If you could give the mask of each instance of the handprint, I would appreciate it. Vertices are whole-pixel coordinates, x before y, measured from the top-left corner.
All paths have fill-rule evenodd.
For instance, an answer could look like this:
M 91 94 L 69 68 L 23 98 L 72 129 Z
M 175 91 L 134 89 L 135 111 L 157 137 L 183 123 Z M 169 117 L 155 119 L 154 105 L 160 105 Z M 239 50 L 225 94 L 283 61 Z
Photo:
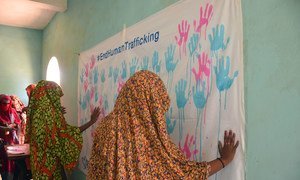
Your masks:
M 165 52 L 165 59 L 166 65 L 166 69 L 168 73 L 173 72 L 178 62 L 178 59 L 177 62 L 174 62 L 174 56 L 175 46 L 170 45 L 167 49 L 167 52 Z
M 130 76 L 131 76 L 135 73 L 138 68 L 137 66 L 138 64 L 138 60 L 136 57 L 132 59 L 131 63 L 129 63 L 130 65 Z
M 121 76 L 123 80 L 127 78 L 127 65 L 125 61 L 125 59 L 122 63 L 122 71 Z
M 210 47 L 211 51 L 216 51 L 220 49 L 225 50 L 230 40 L 230 37 L 227 38 L 226 43 L 224 41 L 224 26 L 223 23 L 220 27 L 220 31 L 219 29 L 219 25 L 215 26 L 217 27 L 212 29 L 213 33 L 213 35 L 209 34 Z
M 95 95 L 95 87 L 93 87 L 95 86 L 91 87 L 90 95 L 90 99 L 94 99 Z
M 181 25 L 181 27 L 179 23 L 178 26 L 179 37 L 175 36 L 175 39 L 179 47 L 180 56 L 181 58 L 181 48 L 183 45 L 183 51 L 185 55 L 186 53 L 186 44 L 188 37 L 189 30 L 190 28 L 190 24 L 188 24 L 186 20 L 182 20 Z
M 194 28 L 195 32 L 199 32 L 201 36 L 201 30 L 203 26 L 205 26 L 205 30 L 204 32 L 205 34 L 204 35 L 206 40 L 206 29 L 210 20 L 211 20 L 213 13 L 213 6 L 211 4 L 207 3 L 205 8 L 204 15 L 203 12 L 203 8 L 204 7 L 200 6 L 200 14 L 199 23 L 197 26 L 197 22 L 198 21 L 194 20 Z
M 230 67 L 230 60 L 229 56 L 227 56 L 226 61 L 226 67 L 224 61 L 224 56 L 222 56 L 220 60 L 219 58 L 218 64 L 217 62 L 218 68 L 216 65 L 214 68 L 216 76 L 217 89 L 218 87 L 219 91 L 228 90 L 231 86 L 234 80 L 234 78 L 238 76 L 238 71 L 235 71 L 233 77 L 231 78 L 227 75 L 229 75 Z
M 118 76 L 119 74 L 119 70 L 117 66 L 116 69 L 115 67 L 113 73 L 114 83 L 118 82 L 117 81 Z
M 87 80 L 85 80 L 83 86 L 84 84 L 84 92 L 86 92 L 88 88 L 89 84 Z
M 155 73 L 159 73 L 160 72 L 161 62 L 159 62 L 158 52 L 156 51 L 154 51 L 152 61 L 152 68 Z
M 119 78 L 118 82 L 117 91 L 119 93 L 124 85 L 125 83 L 122 78 Z
M 84 64 L 85 70 L 85 77 L 88 77 L 89 73 L 89 68 L 88 63 L 86 64 Z
M 211 76 L 210 75 L 210 67 L 211 61 L 208 57 L 208 55 L 204 52 L 203 51 L 202 56 L 198 55 L 198 68 L 199 66 L 198 73 L 194 67 L 192 70 L 192 71 L 195 77 L 197 83 L 201 80 L 199 79 L 203 79 L 203 74 L 207 77 Z
M 82 69 L 80 75 L 80 82 L 83 83 L 84 79 L 84 69 Z
M 166 118 L 167 130 L 168 134 L 172 134 L 176 125 L 176 120 L 173 121 L 173 123 L 171 122 L 172 112 L 172 108 L 170 108 L 170 111 L 166 113 Z
M 95 86 L 95 100 L 93 101 L 97 102 L 99 99 L 98 86 Z
M 148 70 L 149 57 L 145 56 L 144 58 L 143 56 L 143 60 L 141 64 L 141 70 Z
M 184 146 L 185 147 L 181 148 L 181 144 L 179 142 L 179 147 L 182 152 L 186 155 L 187 159 L 189 159 L 193 156 L 191 155 L 196 155 L 198 152 L 199 151 L 195 148 L 196 149 L 192 150 L 191 149 L 195 143 L 194 136 L 191 136 L 189 139 L 189 134 L 187 134 L 185 139 Z
M 113 67 L 111 66 L 110 65 L 109 70 L 108 76 L 110 79 L 113 75 Z
M 205 94 L 205 82 L 198 81 L 200 82 L 196 83 L 196 90 L 195 87 L 192 88 L 193 98 L 194 103 L 197 109 L 203 109 L 207 101 L 207 96 Z M 202 89 L 201 87 L 202 85 Z
M 190 95 L 190 91 L 187 97 L 186 96 L 186 91 L 185 93 L 187 85 L 187 84 L 186 80 L 181 79 L 175 87 L 176 99 L 178 109 L 179 108 L 184 108 L 187 102 Z
M 99 73 L 97 68 L 96 67 L 93 71 L 94 77 L 94 82 L 93 80 L 94 84 L 95 84 L 99 83 L 98 82 Z
M 82 99 L 82 95 L 80 93 L 80 98 L 79 103 L 82 110 L 85 110 L 87 107 L 87 103 L 84 97 Z
M 105 81 L 105 69 L 102 69 L 101 74 L 101 82 L 104 83 Z
M 95 59 L 94 55 L 91 56 L 90 69 L 94 69 L 92 68 L 94 67 L 96 62 L 96 57 Z
M 193 34 L 189 41 L 188 45 L 190 56 L 191 57 L 193 57 L 194 53 L 197 49 L 199 41 L 199 35 L 197 34 Z

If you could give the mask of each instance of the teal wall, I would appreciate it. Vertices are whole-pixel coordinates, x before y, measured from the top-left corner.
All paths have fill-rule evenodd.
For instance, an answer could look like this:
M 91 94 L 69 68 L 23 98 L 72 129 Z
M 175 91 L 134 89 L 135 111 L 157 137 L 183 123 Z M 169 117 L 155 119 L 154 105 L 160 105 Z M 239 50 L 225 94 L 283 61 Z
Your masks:
M 300 142 L 298 138 L 300 134 L 298 130 L 300 126 L 300 74 L 300 0 L 288 0 L 284 1 L 276 0 L 242 0 L 244 31 L 245 93 L 246 125 L 246 179 L 251 180 L 296 180 L 300 179 Z M 64 13 L 57 14 L 53 20 L 43 32 L 43 51 L 42 70 L 44 75 L 49 60 L 53 56 L 58 57 L 62 78 L 61 83 L 64 91 L 63 104 L 68 108 L 67 119 L 71 124 L 77 124 L 77 89 L 78 53 L 91 47 L 122 30 L 124 23 L 128 27 L 173 3 L 178 0 L 101 0 L 91 0 L 87 1 L 77 0 L 68 0 L 68 10 Z M 84 179 L 84 175 L 76 170 L 73 179 Z
M 36 83 L 41 77 L 41 70 L 42 48 L 42 31 L 19 28 L 4 26 L 0 25 L 0 86 L 0 94 L 14 94 L 18 96 L 26 105 L 28 100 L 25 89 L 30 83 Z
M 246 163 L 247 179 L 252 180 L 300 180 L 300 133 L 299 129 L 300 125 L 300 22 L 300 0 L 288 0 L 284 1 L 280 0 L 243 0 L 243 7 L 244 31 L 244 44 L 245 86 L 246 118 L 247 146 Z

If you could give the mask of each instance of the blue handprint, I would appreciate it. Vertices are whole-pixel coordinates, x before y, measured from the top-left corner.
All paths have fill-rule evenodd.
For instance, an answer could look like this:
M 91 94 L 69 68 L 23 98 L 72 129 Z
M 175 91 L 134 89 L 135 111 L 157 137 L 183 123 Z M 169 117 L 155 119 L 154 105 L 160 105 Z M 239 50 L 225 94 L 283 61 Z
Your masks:
M 161 62 L 159 62 L 158 52 L 156 51 L 154 51 L 152 59 L 152 68 L 155 73 L 159 73 L 160 72 Z
M 234 75 L 231 79 L 228 75 L 229 75 L 230 67 L 230 59 L 228 55 L 226 58 L 226 65 L 225 67 L 224 60 L 224 56 L 222 56 L 217 63 L 218 67 L 216 65 L 214 68 L 216 76 L 216 79 L 217 87 L 219 90 L 220 91 L 228 90 L 231 86 L 234 80 L 234 78 L 238 76 L 238 71 L 236 71 L 235 70 Z
M 108 100 L 107 95 L 104 95 L 104 108 L 106 112 L 109 108 Z
M 113 73 L 114 83 L 118 82 L 117 81 L 117 79 L 119 74 L 119 70 L 116 66 L 116 69 L 115 67 Z
M 110 79 L 113 75 L 113 67 L 111 66 L 110 65 L 109 70 L 108 76 Z
M 135 73 L 138 68 L 137 66 L 138 64 L 138 60 L 135 56 L 135 59 L 134 57 L 130 63 L 129 62 L 130 68 L 130 76 L 131 76 Z
M 193 34 L 189 41 L 188 45 L 190 58 L 191 56 L 192 58 L 194 54 L 197 49 L 199 41 L 199 34 Z
M 95 104 L 99 99 L 98 86 L 95 86 Z
M 175 87 L 176 98 L 177 106 L 180 110 L 180 108 L 184 108 L 188 100 L 189 96 L 189 94 L 187 98 L 186 96 L 186 92 L 187 82 L 188 81 L 181 79 Z M 190 92 L 189 93 L 190 95 Z
M 205 82 L 202 82 L 200 81 L 196 83 L 196 90 L 194 86 L 192 89 L 193 93 L 193 100 L 195 105 L 197 109 L 203 109 L 207 101 L 207 96 L 205 94 Z M 201 84 L 202 86 L 202 90 L 200 90 L 201 88 Z
M 82 110 L 85 110 L 87 107 L 87 103 L 84 97 L 82 99 L 82 95 L 80 93 L 80 98 L 79 103 Z
M 143 60 L 141 64 L 141 70 L 148 70 L 149 58 L 150 57 L 147 56 L 143 57 Z
M 101 72 L 101 82 L 104 83 L 105 81 L 105 69 L 102 69 Z
M 166 69 L 168 73 L 173 72 L 176 67 L 176 66 L 178 62 L 178 59 L 177 62 L 174 62 L 174 55 L 175 49 L 175 45 L 172 45 L 172 44 L 167 48 L 167 52 L 165 52 L 165 59 L 166 65 Z
M 190 92 L 186 98 L 186 90 L 187 84 L 186 80 L 181 79 L 177 84 L 175 87 L 176 98 L 177 108 L 178 106 L 179 118 L 179 139 L 181 142 L 183 131 L 183 125 L 185 117 L 184 112 L 184 108 L 189 98 Z
M 212 29 L 213 33 L 212 36 L 210 33 L 209 35 L 210 47 L 211 51 L 215 52 L 216 51 L 220 49 L 225 50 L 230 40 L 230 37 L 227 38 L 226 43 L 224 41 L 224 26 L 223 23 L 220 27 L 220 31 L 219 29 L 219 25 L 215 26 L 217 27 Z
M 81 83 L 83 83 L 84 79 L 84 70 L 83 68 L 81 72 L 80 79 Z
M 127 78 L 127 65 L 125 61 L 125 59 L 122 63 L 122 72 L 121 76 L 123 80 Z
M 171 120 L 172 114 L 172 108 L 170 108 L 170 111 L 166 113 L 166 117 L 167 131 L 169 135 L 172 134 L 176 125 L 176 120 L 173 121 L 173 124 Z
M 94 79 L 94 84 L 97 84 L 98 82 L 99 73 L 97 68 L 96 67 L 93 71 Z

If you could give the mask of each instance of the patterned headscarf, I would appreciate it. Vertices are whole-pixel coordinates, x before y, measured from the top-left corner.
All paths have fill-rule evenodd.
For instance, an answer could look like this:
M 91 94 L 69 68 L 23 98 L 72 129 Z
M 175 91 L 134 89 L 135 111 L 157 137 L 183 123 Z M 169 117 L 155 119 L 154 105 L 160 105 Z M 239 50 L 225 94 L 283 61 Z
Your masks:
M 3 94 L 1 94 L 0 97 L 0 125 L 2 126 L 6 126 L 13 123 L 16 124 L 20 124 L 21 122 L 20 118 L 15 109 L 13 108 L 12 107 L 12 101 L 10 96 Z M 4 139 L 6 143 L 10 144 L 14 143 L 18 143 L 18 138 L 16 132 L 16 130 L 15 130 L 8 132 L 4 131 L 0 131 L 0 138 L 2 138 Z
M 88 179 L 187 179 L 207 179 L 208 175 L 208 170 L 206 161 L 201 163 L 197 162 L 189 161 L 175 145 L 171 140 L 167 133 L 165 120 L 164 116 L 170 105 L 170 100 L 162 80 L 154 73 L 147 71 L 140 71 L 133 75 L 125 84 L 120 92 L 113 110 L 109 115 L 102 120 L 96 130 L 93 146 L 88 168 Z
M 78 127 L 74 127 L 67 124 L 63 116 L 60 99 L 63 94 L 62 89 L 54 82 L 41 80 L 37 85 L 31 95 L 28 110 L 28 117 L 30 120 L 26 130 L 30 141 L 30 152 L 31 168 L 33 176 L 33 179 L 61 179 L 60 168 L 60 163 L 67 169 L 75 168 L 82 146 L 82 136 Z

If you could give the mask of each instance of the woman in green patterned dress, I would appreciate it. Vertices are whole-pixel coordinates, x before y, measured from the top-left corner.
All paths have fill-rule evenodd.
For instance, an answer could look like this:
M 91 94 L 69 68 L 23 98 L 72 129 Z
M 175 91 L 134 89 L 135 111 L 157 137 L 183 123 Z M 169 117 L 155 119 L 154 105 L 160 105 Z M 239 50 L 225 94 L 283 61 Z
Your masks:
M 64 172 L 63 169 L 71 169 L 75 167 L 81 150 L 83 141 L 81 133 L 82 132 L 96 122 L 100 113 L 99 107 L 94 109 L 91 115 L 91 120 L 87 123 L 80 127 L 71 126 L 67 124 L 63 115 L 64 113 L 64 109 L 61 104 L 60 99 L 63 95 L 61 87 L 54 82 L 41 80 L 31 94 L 28 110 L 28 117 L 30 120 L 26 128 L 26 134 L 30 144 L 30 160 L 33 179 L 63 179 Z

